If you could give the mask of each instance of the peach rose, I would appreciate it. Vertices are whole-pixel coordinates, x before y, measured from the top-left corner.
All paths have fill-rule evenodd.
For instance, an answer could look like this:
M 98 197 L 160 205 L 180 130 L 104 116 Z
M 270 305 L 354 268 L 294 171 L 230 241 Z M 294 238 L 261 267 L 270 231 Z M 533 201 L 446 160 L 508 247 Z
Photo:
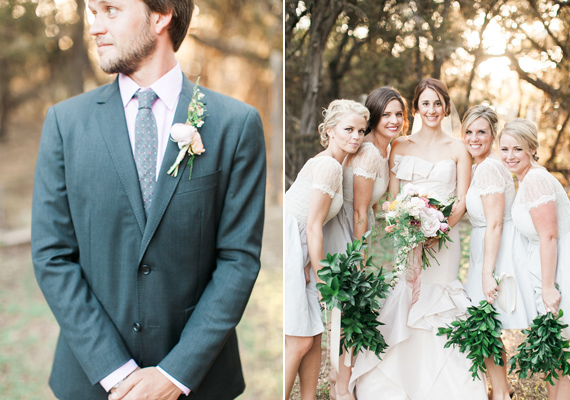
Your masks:
M 201 154 L 206 151 L 205 150 L 201 138 L 200 134 L 196 131 L 193 137 L 192 143 L 191 146 L 192 152 L 195 154 Z

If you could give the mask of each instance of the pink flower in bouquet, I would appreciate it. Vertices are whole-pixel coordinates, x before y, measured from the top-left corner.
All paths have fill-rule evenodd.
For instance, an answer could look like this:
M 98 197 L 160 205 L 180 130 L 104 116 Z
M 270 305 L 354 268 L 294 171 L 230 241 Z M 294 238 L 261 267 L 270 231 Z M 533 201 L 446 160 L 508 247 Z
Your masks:
M 450 227 L 447 223 L 443 222 L 440 225 L 440 230 L 445 233 L 446 232 L 448 231 Z
M 385 201 L 382 206 L 382 210 L 389 213 L 390 209 L 391 202 L 387 201 Z
M 386 226 L 385 229 L 386 232 L 390 233 L 394 232 L 395 228 L 395 225 L 388 225 L 390 226 Z
M 406 209 L 407 209 L 409 214 L 415 217 L 419 217 L 421 212 L 421 211 L 425 209 L 426 205 L 422 199 L 423 198 L 417 197 L 412 197 L 410 198 L 409 198 L 406 205 Z
M 437 212 L 438 219 L 441 223 L 442 222 L 445 220 L 445 216 L 444 215 L 440 210 L 436 210 Z
M 415 196 L 419 195 L 419 188 L 416 186 L 410 183 L 408 184 L 406 184 L 402 190 L 403 195 L 408 197 Z
M 419 217 L 421 221 L 421 230 L 424 235 L 428 238 L 435 237 L 439 229 L 441 224 L 438 217 L 438 211 L 434 209 L 430 208 L 425 208 L 421 210 Z

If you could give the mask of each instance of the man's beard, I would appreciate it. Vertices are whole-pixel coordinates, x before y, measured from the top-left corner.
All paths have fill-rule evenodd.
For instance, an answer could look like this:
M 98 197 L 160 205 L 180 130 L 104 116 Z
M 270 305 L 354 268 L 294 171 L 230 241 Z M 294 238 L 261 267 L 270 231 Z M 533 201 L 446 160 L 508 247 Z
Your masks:
M 105 63 L 100 59 L 100 65 L 103 71 L 109 74 L 122 73 L 129 75 L 137 71 L 144 60 L 156 50 L 157 40 L 151 33 L 148 27 L 149 18 L 147 18 L 144 25 L 133 39 L 120 47 L 116 46 L 119 54 L 115 59 L 109 59 Z

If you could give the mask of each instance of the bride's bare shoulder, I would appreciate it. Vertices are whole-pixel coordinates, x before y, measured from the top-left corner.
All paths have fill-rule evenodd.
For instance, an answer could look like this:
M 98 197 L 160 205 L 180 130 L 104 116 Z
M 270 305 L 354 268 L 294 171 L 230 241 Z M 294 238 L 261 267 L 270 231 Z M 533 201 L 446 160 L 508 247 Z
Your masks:
M 393 151 L 394 150 L 398 149 L 398 151 L 401 151 L 407 148 L 411 145 L 413 144 L 413 143 L 409 137 L 408 137 L 401 136 L 393 140 L 391 147 Z

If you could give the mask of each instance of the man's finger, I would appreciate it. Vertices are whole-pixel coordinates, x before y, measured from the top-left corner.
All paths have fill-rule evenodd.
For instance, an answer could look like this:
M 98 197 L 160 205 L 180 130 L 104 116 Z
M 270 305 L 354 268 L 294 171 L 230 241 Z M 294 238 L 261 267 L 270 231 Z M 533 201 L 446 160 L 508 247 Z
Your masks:
M 122 382 L 116 389 L 112 390 L 111 394 L 109 397 L 110 400 L 120 400 L 129 393 L 132 388 L 137 384 L 140 379 L 137 378 L 137 371 L 135 371 Z

